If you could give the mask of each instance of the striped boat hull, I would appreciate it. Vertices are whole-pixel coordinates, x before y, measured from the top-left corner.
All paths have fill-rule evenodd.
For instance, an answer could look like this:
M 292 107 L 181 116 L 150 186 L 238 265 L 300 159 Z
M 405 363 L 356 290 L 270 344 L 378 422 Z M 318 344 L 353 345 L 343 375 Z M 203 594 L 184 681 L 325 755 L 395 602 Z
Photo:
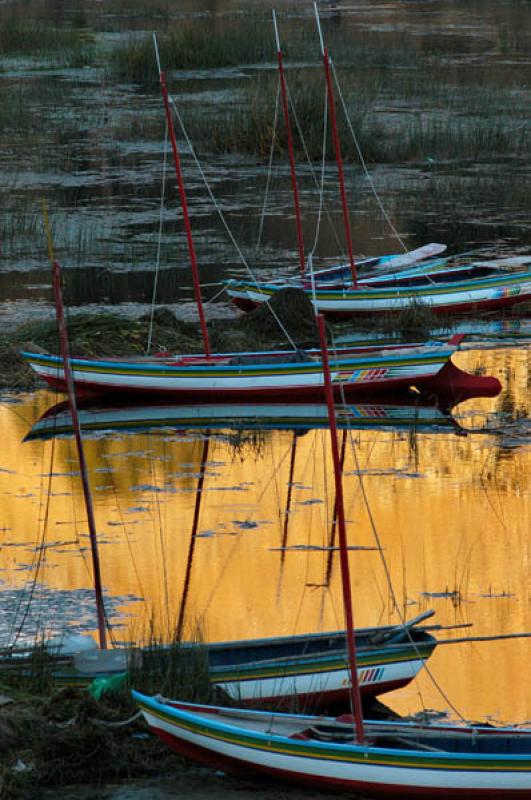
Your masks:
M 499 729 L 480 729 L 480 736 L 435 726 L 424 746 L 409 723 L 383 723 L 372 730 L 368 740 L 378 742 L 377 731 L 383 744 L 357 744 L 344 740 L 340 742 L 316 738 L 313 732 L 324 718 L 291 715 L 256 713 L 246 716 L 249 712 L 164 701 L 133 693 L 150 728 L 176 751 L 212 766 L 236 772 L 243 771 L 266 775 L 319 789 L 362 792 L 375 797 L 524 798 L 531 798 L 531 730 Z M 399 733 L 401 744 L 389 746 L 391 730 Z M 421 743 L 417 746 L 404 747 L 405 737 Z M 463 742 L 449 750 L 450 742 Z M 433 741 L 439 742 L 441 749 L 432 748 Z
M 209 361 L 198 356 L 192 364 L 189 359 L 151 359 L 107 360 L 72 358 L 71 365 L 77 389 L 100 393 L 128 393 L 172 396 L 187 399 L 224 400 L 271 399 L 322 397 L 324 387 L 321 361 L 319 355 L 313 355 L 301 360 L 273 357 L 273 363 L 260 363 L 261 354 L 257 354 L 256 362 L 247 360 L 245 364 L 233 363 L 238 359 L 217 357 Z M 330 361 L 333 386 L 338 395 L 354 396 L 368 392 L 388 392 L 413 386 L 421 387 L 440 373 L 447 363 L 455 349 L 455 344 L 435 344 L 417 347 L 384 348 L 332 357 Z M 59 357 L 26 352 L 21 355 L 38 375 L 54 388 L 64 391 L 65 385 L 62 361 Z
M 490 277 L 415 287 L 348 289 L 317 289 L 314 295 L 309 287 L 304 289 L 312 301 L 316 311 L 332 315 L 371 314 L 401 312 L 416 303 L 429 307 L 433 313 L 464 313 L 484 309 L 496 309 L 531 300 L 531 271 L 521 273 L 506 273 Z M 269 300 L 285 286 L 278 284 L 254 284 L 243 281 L 229 281 L 225 289 L 235 303 L 246 310 Z

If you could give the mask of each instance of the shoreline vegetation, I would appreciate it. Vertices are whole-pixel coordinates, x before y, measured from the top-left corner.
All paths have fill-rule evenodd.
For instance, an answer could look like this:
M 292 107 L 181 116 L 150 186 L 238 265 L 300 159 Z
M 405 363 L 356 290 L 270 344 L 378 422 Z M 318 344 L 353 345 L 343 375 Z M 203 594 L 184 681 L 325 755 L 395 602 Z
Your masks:
M 131 686 L 142 687 L 149 693 L 175 694 L 194 702 L 214 702 L 214 693 L 209 681 L 206 657 L 200 646 L 192 658 L 183 653 L 178 642 L 165 646 L 151 633 L 148 643 L 149 658 L 137 666 L 133 649 L 126 673 L 96 679 L 86 687 L 61 685 L 61 679 L 54 676 L 54 672 L 67 672 L 67 668 L 59 666 L 48 648 L 39 641 L 21 657 L 4 655 L 0 668 L 0 796 L 5 800 L 23 800 L 40 797 L 36 792 L 49 786 L 57 787 L 83 783 L 95 786 L 183 771 L 185 760 L 174 753 L 156 737 L 148 735 L 130 693 Z

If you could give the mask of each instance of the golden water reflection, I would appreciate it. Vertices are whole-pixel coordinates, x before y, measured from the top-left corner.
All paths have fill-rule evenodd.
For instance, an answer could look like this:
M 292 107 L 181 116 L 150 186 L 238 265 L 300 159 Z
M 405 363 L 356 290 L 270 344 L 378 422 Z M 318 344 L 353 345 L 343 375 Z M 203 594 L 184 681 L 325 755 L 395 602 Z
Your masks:
M 505 634 L 529 629 L 529 496 L 530 450 L 518 436 L 518 420 L 528 413 L 527 351 L 512 350 L 460 352 L 454 359 L 464 369 L 482 368 L 500 377 L 505 387 L 499 398 L 469 400 L 455 411 L 464 429 L 474 430 L 493 424 L 495 432 L 458 435 L 449 428 L 418 433 L 383 429 L 350 431 L 344 479 L 350 543 L 371 548 L 376 544 L 360 489 L 360 476 L 390 572 L 397 602 L 409 617 L 433 607 L 440 625 L 473 623 L 473 628 L 441 633 L 440 637 Z M 255 637 L 343 627 L 338 563 L 327 550 L 334 496 L 328 431 L 312 429 L 300 436 L 288 430 L 255 432 L 249 437 L 217 432 L 209 440 L 206 475 L 185 614 L 189 630 L 199 623 L 206 638 L 213 640 Z M 118 598 L 126 623 L 115 633 L 120 640 L 139 636 L 153 617 L 163 626 L 175 624 L 181 606 L 204 434 L 166 428 L 132 435 L 117 430 L 89 437 L 85 443 L 100 536 L 103 579 L 108 594 Z M 31 579 L 40 552 L 39 582 L 57 591 L 92 588 L 85 517 L 72 438 L 22 443 L 23 436 L 51 403 L 51 394 L 40 391 L 16 403 L 0 406 L 2 520 L 0 526 L 0 590 L 15 590 Z M 525 721 L 531 717 L 531 706 L 527 675 L 531 646 L 529 638 L 497 642 L 439 646 L 430 662 L 433 675 L 465 718 Z M 378 552 L 359 550 L 350 554 L 356 621 L 359 626 L 398 621 Z M 415 684 L 387 698 L 398 711 L 448 707 L 425 672 Z M 290 461 L 295 446 L 293 493 L 286 531 L 285 524 Z M 34 551 L 44 530 L 46 549 Z

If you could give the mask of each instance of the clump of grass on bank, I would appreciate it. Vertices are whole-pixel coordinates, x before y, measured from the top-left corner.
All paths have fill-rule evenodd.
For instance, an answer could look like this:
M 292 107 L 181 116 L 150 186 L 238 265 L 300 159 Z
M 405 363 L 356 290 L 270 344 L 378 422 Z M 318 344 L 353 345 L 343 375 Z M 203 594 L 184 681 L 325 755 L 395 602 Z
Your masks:
M 117 314 L 80 314 L 71 316 L 68 322 L 71 355 L 108 356 L 144 355 L 148 339 L 149 319 L 132 320 Z M 0 333 L 0 386 L 23 391 L 33 388 L 38 383 L 32 372 L 21 359 L 20 350 L 41 350 L 56 354 L 61 351 L 55 320 L 28 323 L 21 326 L 12 333 Z M 195 325 L 179 322 L 169 310 L 166 314 L 160 310 L 155 313 L 152 343 L 152 353 L 163 351 L 180 352 L 196 352 L 201 350 L 201 341 Z
M 421 302 L 413 302 L 407 307 L 394 314 L 389 314 L 378 321 L 378 325 L 383 332 L 387 332 L 398 333 L 403 341 L 416 341 L 428 338 L 432 330 L 442 327 L 451 327 L 448 319 L 434 313 L 430 306 Z
M 81 313 L 77 315 L 72 315 L 68 321 L 68 327 L 71 355 L 92 355 L 99 354 L 103 356 L 124 355 L 144 355 L 148 338 L 149 318 L 133 320 L 117 314 L 91 314 Z M 197 350 L 198 344 L 195 326 L 179 322 L 172 313 L 156 313 L 154 322 L 152 348 L 154 353 L 163 350 Z M 16 336 L 19 341 L 31 341 L 46 350 L 57 353 L 59 349 L 59 340 L 55 320 L 26 324 L 17 329 Z

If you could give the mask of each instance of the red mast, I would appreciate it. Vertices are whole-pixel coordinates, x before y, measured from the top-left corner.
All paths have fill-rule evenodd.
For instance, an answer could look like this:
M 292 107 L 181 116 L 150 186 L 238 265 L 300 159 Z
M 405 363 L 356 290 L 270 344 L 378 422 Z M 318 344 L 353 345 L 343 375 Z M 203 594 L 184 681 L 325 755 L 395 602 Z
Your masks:
M 357 272 L 353 256 L 352 242 L 349 213 L 346 195 L 343 167 L 343 163 L 338 132 L 333 88 L 328 50 L 324 46 L 317 4 L 314 3 L 315 12 L 318 28 L 325 72 L 330 117 L 331 121 L 332 136 L 338 172 L 340 192 L 347 245 L 350 266 L 353 279 L 354 287 L 357 288 Z
M 275 11 L 272 9 L 272 14 L 276 41 L 282 102 L 284 115 L 290 165 L 291 179 L 294 202 L 300 266 L 301 275 L 304 275 L 305 269 L 305 258 L 299 199 L 293 143 L 292 131 L 290 121 L 287 94 L 283 63 L 283 57 L 281 49 Z
M 162 93 L 168 128 L 173 154 L 176 174 L 186 234 L 193 279 L 195 299 L 199 315 L 204 345 L 205 354 L 208 358 L 211 354 L 209 338 L 203 307 L 195 249 L 189 217 L 187 201 L 173 122 L 165 76 L 161 68 L 157 44 L 155 34 L 153 38 Z
M 344 506 L 342 480 L 333 393 L 329 364 L 325 327 L 323 315 L 318 314 L 317 319 L 320 341 L 327 407 L 329 420 L 336 492 L 336 500 L 337 518 L 343 599 L 348 656 L 351 675 L 351 702 L 355 720 L 356 739 L 359 744 L 364 744 L 364 732 L 360 691 L 357 674 L 356 647 L 355 643 L 351 585 L 348 558 L 348 549 L 344 511 Z
M 61 286 L 61 269 L 57 260 L 52 261 L 52 278 L 56 312 L 56 317 L 58 326 L 65 381 L 67 386 L 68 398 L 74 430 L 89 529 L 93 570 L 93 575 L 100 646 L 100 649 L 107 649 L 106 635 L 105 618 L 97 537 L 91 492 L 79 421 L 73 377 L 70 364 L 70 360 L 68 336 L 65 320 Z

